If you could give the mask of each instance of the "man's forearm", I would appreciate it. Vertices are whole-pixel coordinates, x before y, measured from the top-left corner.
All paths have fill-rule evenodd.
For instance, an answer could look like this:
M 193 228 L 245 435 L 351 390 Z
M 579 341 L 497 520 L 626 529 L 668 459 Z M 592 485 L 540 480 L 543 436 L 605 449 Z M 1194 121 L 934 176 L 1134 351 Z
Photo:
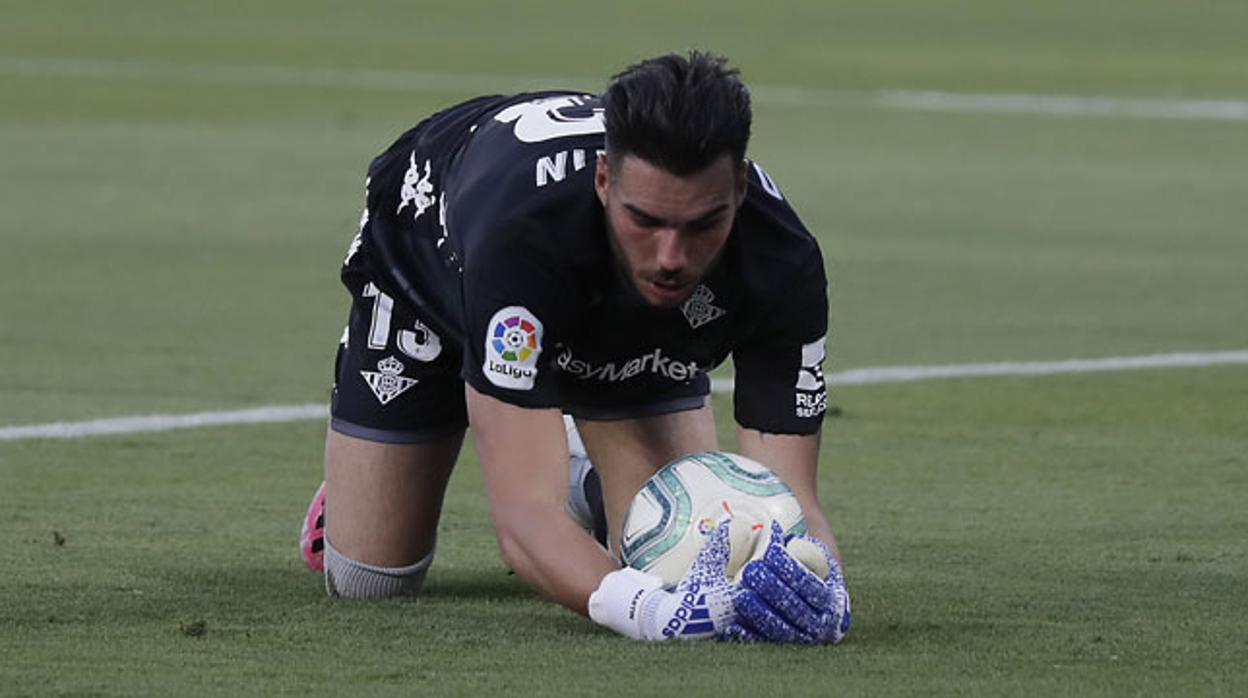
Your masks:
M 738 426 L 737 433 L 739 450 L 742 454 L 769 467 L 789 485 L 802 507 L 809 535 L 818 539 L 828 546 L 837 560 L 842 559 L 830 526 L 822 512 L 817 495 L 817 471 L 820 440 L 818 433 L 809 435 L 788 435 L 770 434 Z
M 564 509 L 567 486 L 569 456 L 563 419 L 557 409 L 522 409 L 467 387 L 466 399 L 501 555 L 505 564 L 540 591 L 563 606 L 586 615 L 588 598 L 606 574 L 618 567 L 605 550 L 571 520 Z
M 599 585 L 605 574 L 618 569 L 618 565 L 592 537 L 574 523 L 560 507 L 511 505 L 495 513 L 495 524 L 502 558 L 516 574 L 556 602 L 582 615 L 587 615 L 587 603 L 589 596 Z

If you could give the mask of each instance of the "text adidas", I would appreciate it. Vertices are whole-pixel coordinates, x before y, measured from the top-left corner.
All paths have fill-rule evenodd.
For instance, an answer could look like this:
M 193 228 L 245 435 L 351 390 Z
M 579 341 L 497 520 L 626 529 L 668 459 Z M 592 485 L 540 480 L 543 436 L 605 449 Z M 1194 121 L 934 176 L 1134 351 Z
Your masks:
M 666 638 L 674 638 L 684 633 L 686 627 L 692 618 L 696 609 L 698 609 L 704 600 L 704 596 L 699 594 L 701 584 L 694 582 L 685 590 L 678 607 L 660 633 Z

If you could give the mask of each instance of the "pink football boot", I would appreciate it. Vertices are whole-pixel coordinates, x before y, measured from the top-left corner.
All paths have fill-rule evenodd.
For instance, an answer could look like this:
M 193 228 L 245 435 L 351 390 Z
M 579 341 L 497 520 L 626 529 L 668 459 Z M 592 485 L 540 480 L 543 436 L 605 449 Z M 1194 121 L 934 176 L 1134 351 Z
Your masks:
M 302 524 L 300 535 L 300 554 L 305 565 L 312 571 L 318 573 L 323 573 L 324 537 L 324 519 L 325 483 L 321 482 L 310 504 Z

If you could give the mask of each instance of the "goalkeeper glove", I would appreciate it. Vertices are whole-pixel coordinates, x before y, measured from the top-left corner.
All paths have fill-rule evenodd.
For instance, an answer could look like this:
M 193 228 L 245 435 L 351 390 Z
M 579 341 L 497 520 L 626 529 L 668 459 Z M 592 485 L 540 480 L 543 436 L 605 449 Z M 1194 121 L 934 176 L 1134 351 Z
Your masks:
M 607 574 L 589 600 L 589 616 L 596 622 L 633 639 L 652 641 L 670 639 L 699 639 L 717 636 L 725 630 L 735 616 L 732 599 L 735 588 L 726 580 L 725 571 L 729 556 L 729 519 L 719 524 L 703 545 L 686 575 L 672 591 L 664 590 L 661 577 L 631 568 L 623 568 Z
M 782 643 L 823 644 L 839 642 L 849 629 L 851 618 L 850 603 L 840 566 L 825 545 L 816 539 L 805 536 L 785 538 L 779 523 L 772 521 L 770 539 L 763 557 L 747 564 L 739 584 L 741 591 L 733 596 L 738 619 L 726 629 L 725 638 L 746 641 L 768 641 Z

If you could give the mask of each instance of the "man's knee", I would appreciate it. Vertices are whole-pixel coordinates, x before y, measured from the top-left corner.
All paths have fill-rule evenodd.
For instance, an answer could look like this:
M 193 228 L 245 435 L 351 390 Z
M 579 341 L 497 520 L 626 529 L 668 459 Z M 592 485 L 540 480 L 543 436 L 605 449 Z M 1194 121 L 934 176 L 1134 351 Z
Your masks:
M 324 567 L 327 594 L 336 597 L 363 599 L 381 599 L 415 595 L 420 591 L 436 551 L 436 547 L 423 558 L 415 563 L 402 567 L 384 567 L 368 564 L 349 558 L 336 549 L 330 540 L 325 538 Z

